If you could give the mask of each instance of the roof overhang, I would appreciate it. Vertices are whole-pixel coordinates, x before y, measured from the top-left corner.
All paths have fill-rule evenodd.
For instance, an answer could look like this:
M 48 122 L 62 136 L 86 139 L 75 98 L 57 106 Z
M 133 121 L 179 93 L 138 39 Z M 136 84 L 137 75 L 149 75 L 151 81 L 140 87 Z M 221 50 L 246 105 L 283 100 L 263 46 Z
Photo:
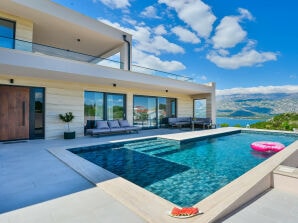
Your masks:
M 49 56 L 36 54 L 22 51 L 0 48 L 0 74 L 47 79 L 52 80 L 56 80 L 104 85 L 112 86 L 115 82 L 119 87 L 164 92 L 167 90 L 172 93 L 185 94 L 189 95 L 208 94 L 213 93 L 215 90 L 213 86 L 183 81 L 146 74 L 133 72 L 92 64 Z
M 108 53 L 109 52 L 118 48 L 124 44 L 123 35 L 127 35 L 129 40 L 131 39 L 131 35 L 121 30 L 114 28 L 92 18 L 88 17 L 59 5 L 48 0 L 1 0 L 0 5 L 0 10 L 29 20 L 33 22 L 34 29 L 33 34 L 33 42 L 36 43 L 82 53 L 99 57 Z

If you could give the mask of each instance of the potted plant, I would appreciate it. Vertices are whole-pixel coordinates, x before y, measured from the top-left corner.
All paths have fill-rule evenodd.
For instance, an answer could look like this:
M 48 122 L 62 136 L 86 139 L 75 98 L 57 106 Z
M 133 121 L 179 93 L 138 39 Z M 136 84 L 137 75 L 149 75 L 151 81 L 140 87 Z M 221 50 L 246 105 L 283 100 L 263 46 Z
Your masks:
M 74 139 L 75 137 L 75 131 L 70 131 L 70 127 L 69 124 L 74 118 L 74 114 L 73 116 L 72 112 L 67 112 L 64 114 L 59 114 L 59 118 L 63 121 L 68 124 L 68 131 L 66 132 L 64 132 L 64 139 Z

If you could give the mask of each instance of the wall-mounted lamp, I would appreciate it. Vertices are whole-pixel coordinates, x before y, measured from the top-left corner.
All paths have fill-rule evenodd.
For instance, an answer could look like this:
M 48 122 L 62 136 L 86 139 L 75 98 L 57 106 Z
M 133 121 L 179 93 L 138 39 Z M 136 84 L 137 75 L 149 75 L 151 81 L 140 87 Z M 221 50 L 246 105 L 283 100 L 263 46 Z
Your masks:
M 113 83 L 113 87 L 116 87 L 118 85 L 115 83 Z
M 165 92 L 168 92 L 168 89 L 166 89 Z
M 80 42 L 81 41 L 80 38 L 77 38 L 77 42 Z
M 14 79 L 10 79 L 9 81 L 12 85 L 14 83 Z

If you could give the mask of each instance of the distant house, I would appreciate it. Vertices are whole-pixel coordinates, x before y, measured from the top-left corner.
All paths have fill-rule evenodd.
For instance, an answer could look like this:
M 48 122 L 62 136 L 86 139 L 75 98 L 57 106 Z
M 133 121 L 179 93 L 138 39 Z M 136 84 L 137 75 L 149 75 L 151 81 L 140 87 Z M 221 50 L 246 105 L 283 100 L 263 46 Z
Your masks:
M 194 108 L 194 100 L 199 99 L 206 100 L 206 117 L 210 117 L 215 121 L 215 83 L 201 84 L 192 82 L 185 78 L 178 78 L 174 79 L 175 75 L 162 76 L 136 72 L 131 62 L 132 51 L 131 46 L 132 36 L 124 31 L 114 28 L 47 0 L 1 0 L 0 7 L 0 141 L 23 139 L 49 139 L 62 137 L 65 124 L 59 120 L 58 114 L 71 111 L 76 116 L 70 127 L 76 131 L 78 136 L 84 136 L 84 125 L 88 119 L 105 120 L 126 119 L 132 124 L 139 124 L 138 119 L 140 115 L 137 108 L 144 107 L 148 111 L 147 115 L 152 122 L 147 121 L 144 127 L 159 128 L 159 119 L 169 116 L 193 116 Z M 105 59 L 120 53 L 120 64 Z

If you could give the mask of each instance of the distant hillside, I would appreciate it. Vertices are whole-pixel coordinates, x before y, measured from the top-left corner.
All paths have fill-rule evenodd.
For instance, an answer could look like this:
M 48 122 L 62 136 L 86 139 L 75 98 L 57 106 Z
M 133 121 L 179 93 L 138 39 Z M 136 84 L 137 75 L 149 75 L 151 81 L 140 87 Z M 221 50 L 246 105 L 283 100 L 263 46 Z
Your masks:
M 227 95 L 217 96 L 217 117 L 240 117 L 261 118 L 265 118 L 273 116 L 281 113 L 298 112 L 298 93 L 291 94 L 281 93 L 277 93 L 273 94 L 243 94 Z
M 298 113 L 286 113 L 278 115 L 277 115 L 270 119 L 266 121 L 262 122 L 258 122 L 249 126 L 252 128 L 264 129 L 279 130 L 291 131 L 295 128 L 298 129 Z

